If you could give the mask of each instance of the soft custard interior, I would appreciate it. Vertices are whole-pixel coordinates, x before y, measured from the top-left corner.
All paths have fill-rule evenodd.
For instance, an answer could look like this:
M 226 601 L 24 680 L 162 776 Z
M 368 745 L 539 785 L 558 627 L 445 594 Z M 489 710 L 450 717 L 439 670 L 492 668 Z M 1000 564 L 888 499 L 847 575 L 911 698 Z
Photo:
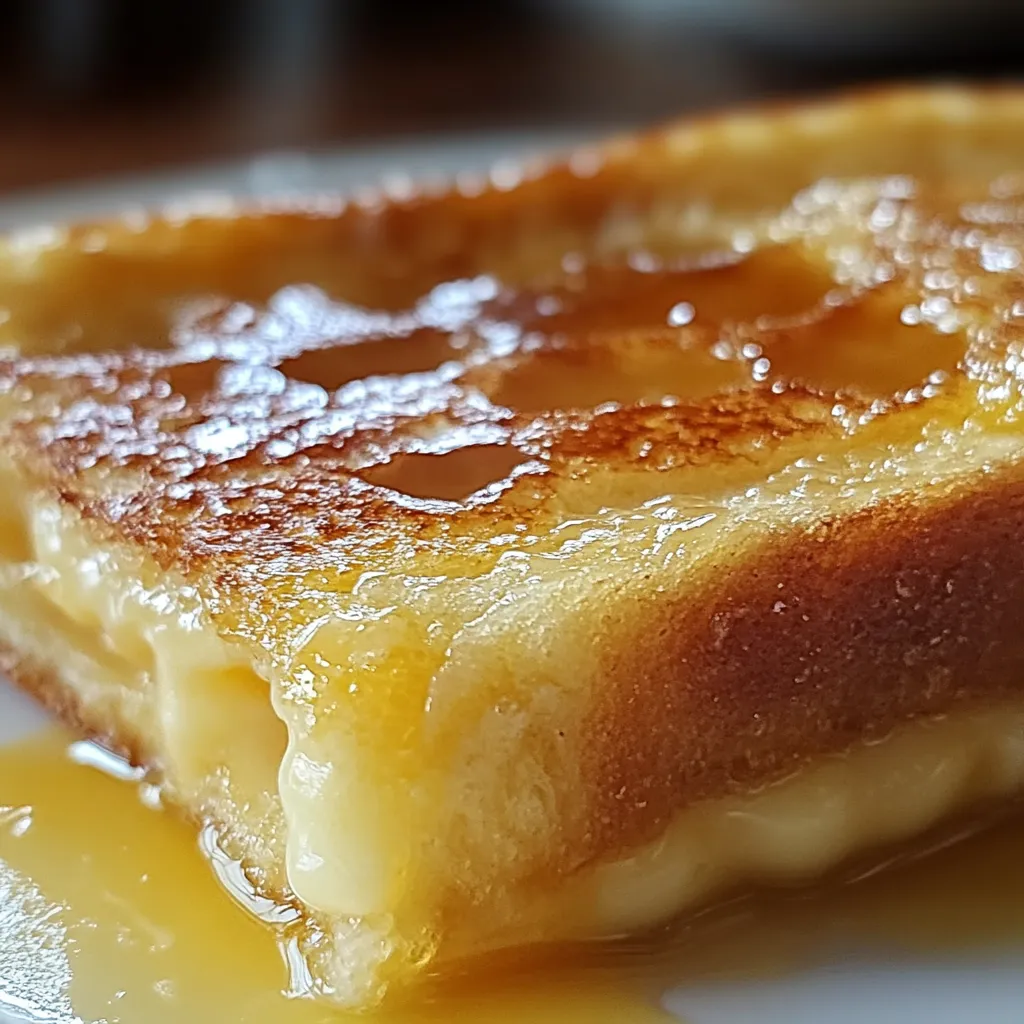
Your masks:
M 1 515 L 3 564 L 0 606 L 5 644 L 28 655 L 44 671 L 52 667 L 64 686 L 45 694 L 62 701 L 67 688 L 87 726 L 163 772 L 174 798 L 200 815 L 213 811 L 231 826 L 229 839 L 251 862 L 271 872 L 283 837 L 276 774 L 286 743 L 285 729 L 269 708 L 266 682 L 253 671 L 251 656 L 222 639 L 205 619 L 195 589 L 161 571 L 141 554 L 96 544 L 88 537 L 77 515 L 49 501 L 17 498 L 25 489 L 11 473 L 0 476 L 7 484 Z
M 19 487 L 5 486 L 0 613 L 5 643 L 58 670 L 94 726 L 118 721 L 117 737 L 160 768 L 176 801 L 214 825 L 228 854 L 243 861 L 263 894 L 306 904 L 314 973 L 341 1002 L 361 1002 L 380 985 L 389 953 L 404 960 L 416 951 L 399 943 L 445 913 L 446 879 L 410 888 L 386 872 L 397 862 L 377 813 L 375 789 L 356 758 L 348 765 L 343 741 L 328 752 L 294 728 L 289 741 L 270 696 L 277 685 L 254 670 L 252 654 L 221 638 L 205 616 L 197 592 L 136 553 L 94 542 L 76 514 L 48 500 L 18 501 Z M 744 880 L 794 881 L 811 876 L 866 848 L 911 837 L 960 807 L 1011 793 L 1024 786 L 1024 704 L 910 723 L 884 739 L 820 761 L 756 793 L 707 801 L 681 810 L 659 839 L 615 861 L 586 866 L 554 885 L 523 889 L 520 905 L 496 918 L 483 907 L 474 920 L 462 914 L 448 944 L 437 951 L 442 959 L 464 957 L 514 943 L 611 935 L 651 925 Z M 445 851 L 420 847 L 433 870 L 441 870 Z M 345 869 L 331 872 L 310 859 L 319 855 Z M 467 867 L 452 860 L 446 869 L 452 876 Z

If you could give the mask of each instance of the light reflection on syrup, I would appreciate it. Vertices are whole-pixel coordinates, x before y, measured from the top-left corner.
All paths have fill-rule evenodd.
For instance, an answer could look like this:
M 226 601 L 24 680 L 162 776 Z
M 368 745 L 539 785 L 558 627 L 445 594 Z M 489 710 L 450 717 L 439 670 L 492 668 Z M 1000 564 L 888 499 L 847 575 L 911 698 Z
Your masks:
M 858 399 L 878 401 L 874 417 L 891 406 L 932 397 L 958 375 L 967 342 L 955 293 L 921 295 L 872 250 L 858 257 L 867 269 L 838 288 L 834 268 L 791 241 L 664 257 L 643 246 L 598 260 L 582 253 L 565 254 L 560 272 L 516 280 L 492 272 L 431 282 L 412 301 L 359 302 L 360 296 L 276 269 L 258 289 L 214 275 L 204 292 L 194 292 L 193 267 L 168 266 L 137 295 L 159 308 L 144 331 L 130 313 L 121 325 L 118 302 L 96 308 L 88 288 L 54 286 L 44 302 L 23 296 L 25 320 L 17 331 L 38 340 L 19 372 L 25 401 L 46 407 L 53 394 L 83 388 L 91 396 L 63 407 L 52 430 L 56 447 L 70 446 L 68 458 L 90 470 L 100 461 L 129 462 L 160 452 L 159 469 L 183 481 L 197 471 L 254 454 L 277 462 L 310 453 L 315 462 L 332 447 L 377 446 L 382 423 L 413 432 L 438 414 L 455 423 L 485 423 L 500 430 L 512 413 L 531 420 L 543 416 L 555 441 L 575 430 L 558 413 L 694 401 L 712 409 L 711 398 L 757 389 L 757 396 L 735 407 L 754 411 L 793 384 L 837 395 L 836 417 L 847 428 L 862 422 Z M 933 269 L 933 285 L 946 289 L 950 275 Z
M 56 730 L 0 752 L 0 1008 L 16 1019 L 166 1024 L 187 1020 L 200 1024 L 322 1024 L 349 1019 L 322 1005 L 281 994 L 288 984 L 284 962 L 266 925 L 231 901 L 200 854 L 190 829 L 169 814 L 154 813 L 140 801 L 134 773 L 82 743 L 67 747 L 67 736 Z M 650 1024 L 670 1020 L 658 1007 L 659 996 L 671 988 L 778 977 L 860 949 L 906 956 L 1024 947 L 1024 902 L 1019 868 L 1024 859 L 1024 822 L 1002 823 L 980 836 L 847 885 L 831 884 L 809 892 L 764 894 L 710 912 L 677 929 L 674 938 L 605 945 L 545 967 L 506 963 L 474 974 L 411 1005 L 369 1018 L 381 1024 L 434 1024 L 455 1019 L 482 1024 Z

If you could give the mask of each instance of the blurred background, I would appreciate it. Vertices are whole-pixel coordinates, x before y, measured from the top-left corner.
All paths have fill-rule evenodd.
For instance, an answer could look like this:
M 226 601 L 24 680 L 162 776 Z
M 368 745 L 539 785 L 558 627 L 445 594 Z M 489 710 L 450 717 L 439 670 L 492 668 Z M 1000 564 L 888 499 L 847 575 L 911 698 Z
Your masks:
M 316 152 L 487 132 L 570 139 L 745 99 L 787 95 L 880 79 L 938 77 L 1012 78 L 1024 70 L 1024 4 L 1015 0 L 459 0 L 202 0 L 0 0 L 0 193 L 98 176 L 131 174 L 283 150 Z

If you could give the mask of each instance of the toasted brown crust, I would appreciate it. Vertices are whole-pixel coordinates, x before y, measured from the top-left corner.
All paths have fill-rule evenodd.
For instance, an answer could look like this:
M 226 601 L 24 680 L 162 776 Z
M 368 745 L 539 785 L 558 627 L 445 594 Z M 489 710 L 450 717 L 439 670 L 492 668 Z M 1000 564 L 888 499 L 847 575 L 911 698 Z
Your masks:
M 4 292 L 15 313 L 4 334 L 40 353 L 7 365 L 8 386 L 37 391 L 64 406 L 55 421 L 36 420 L 11 439 L 37 470 L 52 471 L 65 498 L 142 542 L 166 565 L 191 558 L 248 559 L 254 537 L 243 529 L 232 551 L 225 537 L 210 545 L 201 504 L 237 498 L 241 480 L 263 479 L 271 489 L 303 480 L 330 490 L 322 505 L 337 508 L 337 488 L 358 467 L 422 445 L 416 435 L 427 409 L 435 424 L 467 425 L 489 441 L 521 445 L 525 457 L 560 458 L 571 475 L 582 461 L 616 463 L 652 414 L 626 409 L 614 416 L 503 410 L 503 384 L 538 359 L 538 349 L 527 345 L 500 363 L 464 369 L 464 378 L 431 375 L 411 390 L 380 383 L 364 395 L 322 396 L 352 376 L 346 349 L 359 353 L 360 373 L 394 372 L 394 338 L 418 352 L 434 346 L 438 366 L 453 354 L 428 313 L 371 314 L 301 295 L 266 312 L 259 305 L 282 282 L 319 281 L 348 301 L 402 309 L 439 283 L 492 270 L 515 285 L 550 277 L 565 250 L 621 252 L 631 245 L 598 241 L 611 219 L 634 225 L 640 244 L 663 245 L 658 226 L 668 215 L 719 202 L 721 218 L 692 234 L 694 250 L 719 247 L 758 210 L 778 208 L 819 173 L 922 172 L 934 186 L 969 172 L 984 179 L 1018 164 L 1011 126 L 1024 117 L 1017 93 L 950 91 L 863 95 L 829 105 L 785 108 L 760 121 L 748 114 L 686 125 L 638 140 L 621 140 L 552 168 L 532 168 L 519 188 L 492 187 L 471 198 L 456 192 L 397 201 L 385 197 L 294 212 L 237 211 L 220 217 L 151 221 L 143 231 L 116 224 L 72 229 L 63 239 L 51 272 L 44 249 L 38 285 L 8 282 Z M 754 439 L 794 423 L 787 402 L 806 411 L 794 424 L 830 421 L 836 387 L 809 391 L 789 375 L 747 389 L 741 402 L 729 397 L 663 410 L 655 433 L 675 445 L 700 416 L 712 420 L 698 450 L 685 434 L 683 446 L 712 460 L 731 457 L 731 434 Z M 551 290 L 536 284 L 522 293 L 469 301 L 458 327 L 462 355 L 487 350 L 489 321 L 510 319 L 527 334 L 545 330 L 542 317 L 521 307 Z M 694 397 L 749 382 L 754 359 L 735 358 L 725 380 L 709 376 L 707 351 L 717 338 L 722 318 L 673 332 L 681 352 L 675 372 L 707 382 Z M 147 486 L 134 499 L 91 500 L 98 472 L 142 472 Z M 765 305 L 744 322 L 771 308 L 770 261 L 752 275 L 741 265 L 720 271 L 726 293 L 741 294 L 752 283 Z M 610 359 L 612 374 L 624 373 L 628 335 L 587 337 L 587 360 Z M 220 295 L 218 310 L 172 322 L 162 310 L 168 295 L 180 299 Z M 912 299 L 917 284 L 896 282 L 854 302 L 853 307 Z M 558 490 L 556 465 L 525 476 L 523 487 Z M 232 423 L 219 451 L 197 435 L 209 421 Z M 842 399 L 846 419 L 880 395 L 855 391 Z M 793 331 L 780 323 L 754 332 L 778 349 Z M 497 408 L 466 400 L 461 380 L 498 400 Z M 840 321 L 843 305 L 823 307 L 819 335 Z M 390 501 L 386 516 L 399 533 L 407 509 Z M 326 355 L 311 388 L 303 357 Z M 609 310 L 599 303 L 579 323 L 600 326 Z M 67 342 L 65 316 L 85 324 L 80 340 Z M 560 342 L 539 360 L 554 370 L 566 349 Z M 755 156 L 774 163 L 751 178 L 743 162 Z M 818 159 L 806 167 L 786 148 L 789 140 Z M 283 368 L 298 376 L 281 379 L 270 370 L 239 376 L 249 366 Z M 660 334 L 647 326 L 640 336 L 646 359 Z M 647 386 L 655 395 L 666 366 L 654 363 Z M 118 294 L 139 292 L 138 308 L 123 312 Z M 740 176 L 743 190 L 725 192 L 724 172 Z M 50 297 L 45 314 L 31 301 L 37 289 Z M 304 527 L 310 508 L 304 499 L 294 525 Z M 380 348 L 383 362 L 375 368 L 363 355 Z M 285 527 L 278 532 L 282 551 L 295 532 Z M 473 534 L 482 518 L 461 513 Z M 821 267 L 807 266 L 806 279 L 821 277 Z M 353 505 L 380 500 L 360 492 Z M 576 369 L 561 369 L 567 390 Z M 250 312 L 229 300 L 258 304 Z
M 727 566 L 697 600 L 657 603 L 640 591 L 637 601 L 648 606 L 649 641 L 639 648 L 609 636 L 605 654 L 605 676 L 615 683 L 599 696 L 589 724 L 587 775 L 602 801 L 593 819 L 609 827 L 594 840 L 598 847 L 623 845 L 623 838 L 654 834 L 678 807 L 679 793 L 692 800 L 749 790 L 798 767 L 810 759 L 880 737 L 913 718 L 993 705 L 1024 694 L 1024 636 L 1020 628 L 1024 599 L 1024 554 L 1018 541 L 1024 529 L 1024 481 L 1017 472 L 923 495 L 901 495 L 850 515 L 769 541 L 756 559 Z

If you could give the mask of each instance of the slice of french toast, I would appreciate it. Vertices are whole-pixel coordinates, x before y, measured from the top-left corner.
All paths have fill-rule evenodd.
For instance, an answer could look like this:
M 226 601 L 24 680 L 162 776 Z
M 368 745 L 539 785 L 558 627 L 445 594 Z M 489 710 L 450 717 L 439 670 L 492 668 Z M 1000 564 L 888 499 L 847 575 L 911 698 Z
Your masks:
M 586 939 L 649 927 L 733 884 L 810 876 L 865 848 L 908 838 L 958 810 L 1024 789 L 1024 402 L 1024 92 L 945 89 L 888 92 L 716 118 L 586 149 L 550 166 L 499 167 L 488 179 L 461 178 L 450 190 L 155 215 L 9 236 L 0 256 L 1 641 L 9 674 L 86 732 L 154 769 L 167 793 L 248 876 L 258 908 L 305 959 L 295 984 L 349 1006 L 366 1007 L 427 970 L 512 945 Z

